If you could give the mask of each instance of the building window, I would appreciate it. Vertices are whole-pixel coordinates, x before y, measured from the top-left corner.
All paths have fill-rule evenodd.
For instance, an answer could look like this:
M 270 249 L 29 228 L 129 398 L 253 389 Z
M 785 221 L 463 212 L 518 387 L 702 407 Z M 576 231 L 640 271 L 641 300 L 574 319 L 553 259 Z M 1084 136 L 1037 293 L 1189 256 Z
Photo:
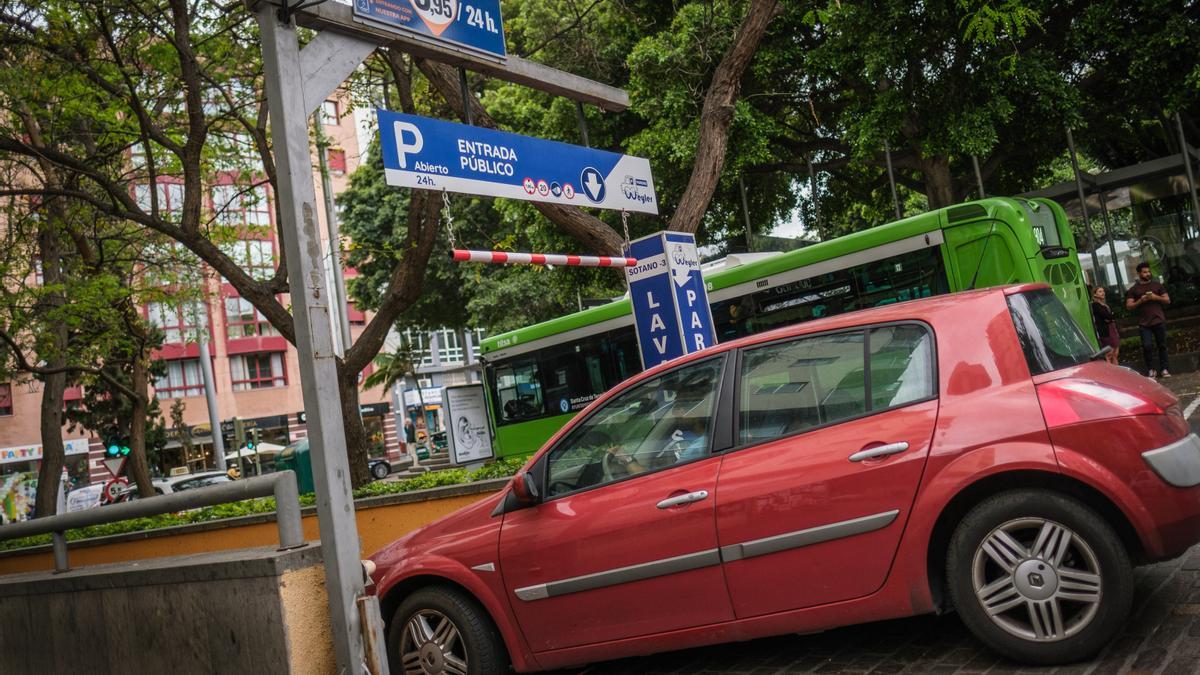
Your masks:
M 162 400 L 204 395 L 204 388 L 199 359 L 168 360 L 166 373 L 157 379 L 154 386 L 156 398 Z
M 463 348 L 460 342 L 458 332 L 451 329 L 442 329 L 438 331 L 438 344 L 439 360 L 444 364 L 459 363 L 463 363 Z
M 184 198 L 184 187 L 181 183 L 163 182 L 156 183 L 157 205 L 161 217 L 172 219 L 177 219 L 182 210 Z M 134 185 L 134 197 L 139 208 L 146 212 L 150 212 L 152 208 L 150 185 L 144 184 Z
M 324 125 L 336 126 L 339 122 L 339 108 L 337 100 L 325 100 L 322 106 L 322 121 Z
M 213 209 L 218 223 L 229 226 L 266 227 L 270 225 L 270 206 L 266 186 L 261 184 L 254 186 L 230 185 L 219 185 L 212 188 Z
M 206 306 L 202 303 L 187 303 L 181 306 L 177 306 L 165 303 L 153 302 L 147 304 L 147 319 L 153 325 L 164 332 L 164 343 L 180 343 L 192 341 L 200 329 L 207 328 Z
M 264 280 L 272 278 L 275 272 L 274 253 L 274 246 L 271 240 L 248 239 L 231 242 L 221 245 L 221 249 L 236 263 L 252 277 L 259 280 Z
M 346 154 L 344 150 L 338 149 L 329 149 L 327 152 L 327 166 L 331 172 L 340 173 L 344 174 L 346 171 Z
M 227 297 L 225 301 L 225 308 L 228 337 L 232 339 L 246 337 L 277 335 L 277 331 L 248 300 L 240 297 Z
M 10 383 L 0 384 L 0 416 L 9 416 L 13 414 L 12 386 Z
M 284 386 L 286 382 L 283 365 L 283 355 L 279 352 L 239 355 L 231 358 L 233 391 L 239 391 Z

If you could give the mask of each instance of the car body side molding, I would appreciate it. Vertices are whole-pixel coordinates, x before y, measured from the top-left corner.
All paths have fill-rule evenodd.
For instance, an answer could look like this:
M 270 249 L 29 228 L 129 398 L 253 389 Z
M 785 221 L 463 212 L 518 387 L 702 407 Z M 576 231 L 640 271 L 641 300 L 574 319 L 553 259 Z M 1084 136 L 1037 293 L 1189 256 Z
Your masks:
M 881 529 L 891 524 L 899 514 L 899 509 L 890 511 L 773 536 L 751 541 L 720 547 L 722 561 L 730 562 L 774 553 L 865 533 Z

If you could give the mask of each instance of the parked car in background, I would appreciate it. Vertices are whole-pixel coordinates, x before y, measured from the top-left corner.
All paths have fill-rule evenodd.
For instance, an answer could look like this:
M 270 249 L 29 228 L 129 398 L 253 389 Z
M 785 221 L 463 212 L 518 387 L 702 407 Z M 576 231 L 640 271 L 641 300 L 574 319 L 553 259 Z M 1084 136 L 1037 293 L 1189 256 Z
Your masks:
M 392 469 L 390 463 L 385 460 L 372 458 L 368 460 L 368 465 L 370 473 L 375 479 L 380 480 L 385 478 L 391 473 Z
M 229 482 L 233 480 L 226 472 L 216 471 L 206 471 L 169 477 L 152 480 L 155 490 L 158 494 L 168 494 L 225 482 Z
M 978 639 L 1006 657 L 1028 664 L 1057 664 L 1088 658 L 1109 643 L 1129 615 L 1133 597 L 1132 566 L 1178 556 L 1200 539 L 1200 439 L 1190 431 L 1175 397 L 1151 380 L 1104 362 L 1049 286 L 1023 285 L 922 299 L 821 319 L 719 345 L 659 366 L 622 383 L 588 406 L 541 449 L 500 493 L 409 534 L 373 554 L 375 588 L 388 624 L 386 647 L 394 670 L 443 664 L 448 672 L 493 673 L 563 668 L 594 661 L 955 609 Z

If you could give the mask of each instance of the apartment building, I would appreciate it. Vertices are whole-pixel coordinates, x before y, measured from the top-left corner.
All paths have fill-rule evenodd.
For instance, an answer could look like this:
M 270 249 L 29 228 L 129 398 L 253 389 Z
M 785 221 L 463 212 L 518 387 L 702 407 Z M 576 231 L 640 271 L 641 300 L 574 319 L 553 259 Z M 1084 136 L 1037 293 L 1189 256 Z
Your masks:
M 214 375 L 217 413 L 226 453 L 236 452 L 235 427 L 240 427 L 263 443 L 283 445 L 307 436 L 297 351 L 229 284 L 218 278 L 207 284 L 204 301 L 184 304 L 151 303 L 142 308 L 146 318 L 162 330 L 166 341 L 155 357 L 164 362 L 165 374 L 152 385 L 167 426 L 171 428 L 170 412 L 178 401 L 183 407 L 183 428 L 177 429 L 154 465 L 161 472 L 185 466 L 194 471 L 214 466 L 213 437 L 200 366 L 201 350 L 195 338 L 199 330 L 205 330 Z M 268 185 L 241 182 L 254 172 L 234 170 L 218 174 L 209 190 L 209 207 L 223 223 L 244 234 L 225 247 L 254 276 L 273 276 L 281 247 L 275 227 L 274 197 Z M 0 383 L 0 502 L 20 492 L 29 472 L 36 473 L 42 453 L 39 427 L 40 383 L 31 380 Z M 347 113 L 345 99 L 331 99 L 321 107 L 322 129 L 329 141 L 327 162 L 334 194 L 346 189 L 349 174 L 359 165 L 363 154 L 353 115 Z M 397 406 L 390 392 L 377 388 L 360 391 L 361 413 L 370 441 L 369 454 L 396 462 L 403 458 L 403 438 L 397 438 Z M 101 463 L 103 449 L 99 439 L 85 432 L 63 429 L 67 450 L 67 470 L 72 486 L 109 479 Z M 183 187 L 171 178 L 162 178 L 156 186 L 135 185 L 135 198 L 148 201 L 151 188 L 156 190 L 160 209 L 180 208 Z M 351 306 L 347 311 L 352 339 L 364 330 L 368 316 Z M 314 154 L 314 178 L 318 204 L 323 204 L 322 183 Z M 324 251 L 329 251 L 324 209 L 318 207 Z M 80 399 L 83 393 L 77 387 L 67 391 L 67 406 Z M 290 303 L 285 293 L 278 298 L 286 306 Z M 131 161 L 143 161 L 135 154 Z

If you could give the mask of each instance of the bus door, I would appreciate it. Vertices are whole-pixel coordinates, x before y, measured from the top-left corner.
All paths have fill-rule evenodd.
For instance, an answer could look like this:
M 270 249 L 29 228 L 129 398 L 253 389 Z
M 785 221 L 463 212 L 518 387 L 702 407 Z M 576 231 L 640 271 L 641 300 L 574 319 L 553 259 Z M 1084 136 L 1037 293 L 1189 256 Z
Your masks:
M 957 291 L 1038 280 L 1033 274 L 1019 241 L 1010 224 L 1000 220 L 986 219 L 945 227 L 944 236 L 947 256 L 951 259 L 950 277 L 952 290 Z

